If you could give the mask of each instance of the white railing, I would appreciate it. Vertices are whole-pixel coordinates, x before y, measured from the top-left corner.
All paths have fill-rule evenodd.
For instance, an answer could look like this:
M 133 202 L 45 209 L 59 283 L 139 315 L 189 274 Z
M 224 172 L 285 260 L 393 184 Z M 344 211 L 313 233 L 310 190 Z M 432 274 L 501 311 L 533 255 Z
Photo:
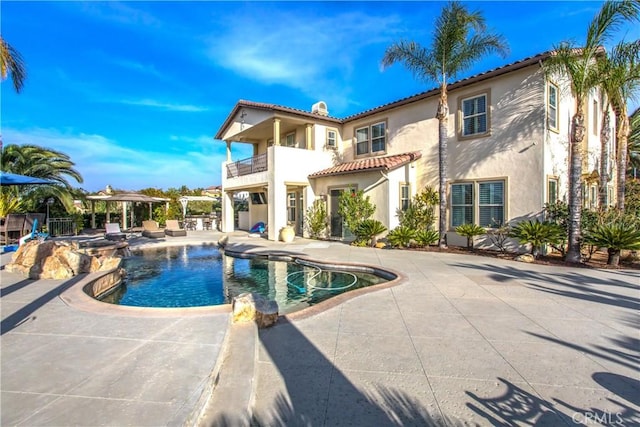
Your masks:
M 73 218 L 49 218 L 47 226 L 48 233 L 51 237 L 60 236 L 69 236 L 76 235 L 76 226 L 75 222 Z

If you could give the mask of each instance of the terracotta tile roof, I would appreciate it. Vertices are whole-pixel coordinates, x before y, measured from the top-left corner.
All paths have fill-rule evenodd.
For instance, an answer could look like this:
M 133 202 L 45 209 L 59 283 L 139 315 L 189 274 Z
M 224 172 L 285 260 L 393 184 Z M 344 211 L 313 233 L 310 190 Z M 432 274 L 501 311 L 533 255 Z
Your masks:
M 390 171 L 420 158 L 422 152 L 417 151 L 382 157 L 374 157 L 362 159 L 344 163 L 325 169 L 319 171 L 309 175 L 308 178 L 314 178 L 337 175 L 377 170 Z

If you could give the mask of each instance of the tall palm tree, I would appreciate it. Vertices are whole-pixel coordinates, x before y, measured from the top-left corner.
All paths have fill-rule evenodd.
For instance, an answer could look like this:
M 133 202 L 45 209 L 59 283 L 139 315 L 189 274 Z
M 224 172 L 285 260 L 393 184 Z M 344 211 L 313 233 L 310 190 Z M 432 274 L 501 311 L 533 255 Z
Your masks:
M 569 147 L 569 194 L 568 198 L 569 210 L 569 225 L 568 248 L 565 260 L 572 263 L 581 263 L 580 243 L 581 233 L 582 189 L 581 181 L 583 156 L 582 147 L 585 132 L 584 119 L 584 112 L 585 102 L 590 91 L 597 87 L 600 81 L 599 69 L 597 61 L 598 57 L 604 54 L 602 46 L 610 37 L 613 31 L 625 21 L 637 18 L 639 9 L 639 4 L 637 0 L 627 0 L 613 1 L 609 0 L 604 3 L 599 11 L 588 26 L 586 40 L 582 46 L 575 46 L 571 41 L 565 41 L 554 47 L 554 52 L 543 64 L 547 75 L 561 76 L 566 78 L 572 94 L 575 99 L 575 112 L 572 117 Z
M 79 183 L 84 182 L 81 174 L 74 168 L 75 164 L 70 159 L 68 155 L 58 151 L 33 145 L 20 145 L 11 144 L 2 146 L 1 159 L 1 167 L 3 172 L 9 172 L 46 179 L 55 184 L 38 186 L 36 191 L 30 186 L 22 186 L 17 190 L 23 198 L 28 199 L 32 193 L 42 194 L 46 193 L 60 200 L 69 213 L 73 206 L 73 188 L 69 182 L 67 177 L 75 179 Z
M 628 142 L 629 161 L 630 167 L 636 170 L 636 171 L 640 171 L 640 108 L 637 108 L 632 114 L 630 118 L 630 132 Z
M 627 101 L 635 97 L 640 89 L 640 39 L 629 43 L 623 41 L 614 47 L 609 55 L 599 58 L 599 68 L 601 94 L 607 101 L 600 104 L 604 107 L 601 133 L 600 196 L 600 206 L 605 207 L 607 195 L 607 185 L 609 180 L 608 171 L 608 148 L 610 136 L 609 106 L 613 107 L 616 115 L 617 130 L 616 137 L 618 149 L 616 156 L 618 165 L 617 188 L 617 206 L 619 210 L 624 210 L 625 189 L 625 177 L 627 166 L 627 142 L 630 130 L 627 106 Z
M 7 78 L 8 74 L 10 74 L 12 79 L 15 91 L 19 93 L 23 87 L 26 76 L 26 68 L 22 57 L 18 51 L 16 50 L 0 36 L 0 75 L 3 81 Z
M 498 53 L 505 57 L 508 53 L 507 43 L 502 36 L 489 32 L 486 27 L 484 18 L 480 12 L 470 11 L 463 4 L 453 1 L 446 4 L 434 24 L 434 33 L 429 46 L 424 47 L 414 41 L 397 41 L 387 48 L 382 60 L 382 66 L 387 67 L 397 62 L 402 62 L 418 79 L 439 83 L 440 95 L 436 115 L 439 123 L 438 134 L 439 174 L 439 246 L 444 247 L 446 243 L 446 212 L 447 138 L 449 110 L 447 96 L 447 87 L 450 80 L 466 70 L 489 53 Z

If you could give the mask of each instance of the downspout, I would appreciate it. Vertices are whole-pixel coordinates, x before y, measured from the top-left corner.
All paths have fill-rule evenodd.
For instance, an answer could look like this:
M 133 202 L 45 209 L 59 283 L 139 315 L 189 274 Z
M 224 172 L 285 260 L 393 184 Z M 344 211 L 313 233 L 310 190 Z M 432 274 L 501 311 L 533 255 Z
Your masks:
M 381 177 L 374 183 L 370 185 L 363 190 L 364 193 L 366 193 L 379 185 L 385 181 L 389 181 L 388 175 L 382 170 L 380 170 Z

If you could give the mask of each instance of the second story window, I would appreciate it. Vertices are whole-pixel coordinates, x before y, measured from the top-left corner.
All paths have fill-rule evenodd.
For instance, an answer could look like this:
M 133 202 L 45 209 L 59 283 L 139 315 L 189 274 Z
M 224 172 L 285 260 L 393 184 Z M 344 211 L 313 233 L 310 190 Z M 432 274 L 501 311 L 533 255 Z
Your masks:
M 336 148 L 337 146 L 337 132 L 334 130 L 329 129 L 327 130 L 326 139 L 326 144 L 328 148 Z
M 470 98 L 462 99 L 462 136 L 472 136 L 487 133 L 488 128 L 487 111 L 487 95 L 484 94 Z
M 285 143 L 284 145 L 288 147 L 294 147 L 295 145 L 295 133 L 290 133 L 286 135 L 285 139 Z
M 363 155 L 369 153 L 386 152 L 386 122 L 379 122 L 365 127 L 355 129 L 356 139 L 356 155 Z
M 360 155 L 365 154 L 369 152 L 369 127 L 362 128 L 356 129 L 356 155 Z
M 555 85 L 550 83 L 548 86 L 547 113 L 547 121 L 548 127 L 552 130 L 558 130 L 558 89 Z

